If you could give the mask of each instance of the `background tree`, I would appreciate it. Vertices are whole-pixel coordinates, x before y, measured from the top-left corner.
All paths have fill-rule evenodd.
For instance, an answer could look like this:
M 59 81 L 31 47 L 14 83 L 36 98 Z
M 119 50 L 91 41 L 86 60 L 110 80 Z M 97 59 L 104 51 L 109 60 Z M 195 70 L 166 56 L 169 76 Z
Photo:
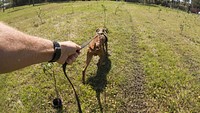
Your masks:
M 200 0 L 192 0 L 192 4 L 196 7 L 199 7 L 200 9 Z
M 190 1 L 191 0 L 182 0 L 186 3 Z
M 6 1 L 2 0 L 3 8 L 2 6 L 3 10 L 4 13 L 5 9 L 5 7 L 4 4 L 5 6 L 4 2 Z
M 13 8 L 17 6 L 17 0 L 11 0 L 12 6 Z
M 4 5 L 3 4 L 2 0 L 1 2 L 0 0 L 0 6 Z
M 35 0 L 32 0 L 32 5 L 35 6 Z
M 144 4 L 148 3 L 147 2 L 147 0 L 143 0 Z

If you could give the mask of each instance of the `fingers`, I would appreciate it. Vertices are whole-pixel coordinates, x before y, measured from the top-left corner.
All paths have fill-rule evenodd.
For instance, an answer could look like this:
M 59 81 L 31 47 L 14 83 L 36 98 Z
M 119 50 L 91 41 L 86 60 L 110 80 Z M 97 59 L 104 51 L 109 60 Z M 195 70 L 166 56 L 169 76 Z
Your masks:
M 76 47 L 75 51 L 76 49 L 75 53 L 69 56 L 66 61 L 69 65 L 73 63 L 75 60 L 76 62 L 76 59 L 80 53 L 81 46 L 78 45 L 74 43 L 76 46 Z
M 77 47 L 77 51 L 80 51 L 81 47 L 80 45 L 75 46 Z
M 75 61 L 76 61 L 77 56 L 78 58 L 79 53 L 76 53 L 72 55 L 67 58 L 66 62 L 69 64 L 71 64 Z
M 76 44 L 76 43 L 69 41 L 66 42 L 68 46 L 70 49 L 71 50 L 74 52 L 76 52 L 76 51 L 81 49 L 81 46 Z
M 74 62 L 80 53 L 81 46 L 80 46 L 77 44 L 71 41 L 67 41 L 63 42 L 59 42 L 61 46 L 61 55 L 60 60 L 59 58 L 57 62 L 61 64 L 64 64 L 66 61 L 68 64 L 72 64 L 72 62 Z

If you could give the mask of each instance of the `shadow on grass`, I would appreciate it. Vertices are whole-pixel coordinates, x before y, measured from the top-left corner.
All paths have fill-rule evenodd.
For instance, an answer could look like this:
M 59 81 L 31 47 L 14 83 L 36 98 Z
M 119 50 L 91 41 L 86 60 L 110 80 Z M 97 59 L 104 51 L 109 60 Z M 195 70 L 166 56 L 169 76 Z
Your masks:
M 27 7 L 19 7 L 21 8 L 17 7 L 13 7 L 15 8 L 11 8 L 13 9 L 11 10 L 7 13 L 11 13 L 15 12 L 29 8 Z
M 70 1 L 66 1 L 60 2 L 62 1 L 58 2 L 60 1 L 56 2 L 52 2 L 42 3 L 35 3 L 34 6 L 32 5 L 34 4 L 30 4 L 29 7 L 24 7 L 18 6 L 12 7 L 13 10 L 12 10 L 7 13 L 11 13 L 15 12 L 26 9 L 30 8 L 30 7 L 37 7 L 50 4 L 51 3 L 65 3 Z M 1 9 L 1 8 L 0 7 L 0 9 Z
M 34 4 L 34 6 L 31 4 L 29 5 L 29 7 L 15 6 L 15 7 L 12 7 L 12 10 L 9 11 L 8 13 L 13 13 L 13 12 L 16 12 L 22 10 L 30 8 L 32 6 L 32 7 L 42 6 L 42 5 L 46 5 L 50 3 L 37 3 L 37 4 Z M 11 9 L 11 8 L 10 9 Z
M 59 107 L 61 108 L 56 108 L 56 113 L 64 113 L 63 108 L 64 107 Z
M 155 4 L 149 3 L 144 4 L 143 2 L 126 2 L 129 4 L 133 4 L 146 6 L 157 7 L 158 7 L 160 6 Z
M 96 96 L 99 106 L 101 113 L 103 113 L 103 108 L 101 103 L 100 94 L 101 93 L 103 92 L 106 87 L 107 83 L 107 75 L 109 72 L 111 68 L 111 62 L 109 58 L 107 57 L 109 56 L 106 56 L 105 61 L 105 65 L 99 66 L 98 67 L 96 74 L 96 75 L 89 78 L 88 79 L 86 83 L 92 86 L 93 90 L 97 91 L 96 92 Z
M 62 99 L 60 99 L 59 91 L 58 90 L 57 86 L 57 82 L 54 69 L 53 68 L 53 63 L 50 63 L 46 64 L 42 63 L 41 66 L 43 69 L 43 71 L 45 75 L 49 75 L 53 77 L 54 84 L 53 84 L 55 88 L 56 98 L 54 98 L 52 102 L 52 106 L 56 111 L 56 113 L 63 113 L 63 110 Z M 49 71 L 52 70 L 52 72 Z
M 53 106 L 56 110 L 56 113 L 63 113 L 63 109 L 62 100 L 58 97 L 60 97 L 57 87 L 57 83 L 56 79 L 55 74 L 53 74 L 54 81 L 55 91 L 56 93 L 56 97 L 53 101 Z M 54 72 L 53 71 L 53 73 L 54 73 Z

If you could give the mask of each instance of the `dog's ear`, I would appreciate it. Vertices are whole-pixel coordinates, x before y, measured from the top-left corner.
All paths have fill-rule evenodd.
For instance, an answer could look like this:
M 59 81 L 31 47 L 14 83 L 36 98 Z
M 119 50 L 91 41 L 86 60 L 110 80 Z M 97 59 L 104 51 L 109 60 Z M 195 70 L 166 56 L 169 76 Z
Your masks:
M 100 28 L 96 29 L 96 33 L 99 33 L 100 29 L 98 29 Z
M 108 33 L 109 32 L 107 28 L 104 28 L 103 31 L 104 33 Z

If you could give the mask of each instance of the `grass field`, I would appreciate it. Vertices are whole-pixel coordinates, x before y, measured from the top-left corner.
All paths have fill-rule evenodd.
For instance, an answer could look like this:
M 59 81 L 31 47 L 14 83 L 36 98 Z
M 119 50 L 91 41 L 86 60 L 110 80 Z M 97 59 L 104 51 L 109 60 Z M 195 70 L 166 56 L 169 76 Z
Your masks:
M 67 72 L 75 87 L 80 98 L 82 108 L 84 113 L 97 112 L 105 112 L 110 113 L 117 112 L 122 113 L 139 112 L 164 113 L 162 112 L 196 113 L 200 113 L 200 16 L 186 13 L 178 10 L 166 8 L 158 6 L 148 6 L 123 2 L 105 1 L 92 1 L 88 2 L 72 2 L 56 3 L 38 4 L 35 6 L 24 6 L 6 10 L 6 12 L 0 12 L 0 20 L 26 33 L 58 41 L 71 40 L 79 44 L 89 39 L 94 35 L 97 28 L 106 25 L 109 31 L 108 35 L 109 41 L 109 55 L 105 66 L 97 68 L 96 64 L 99 57 L 95 57 L 88 68 L 86 75 L 87 84 L 83 85 L 81 81 L 81 72 L 83 68 L 86 56 L 86 49 L 83 50 L 80 56 L 74 64 L 67 67 Z M 0 75 L 0 112 L 10 113 L 21 112 L 25 113 L 28 112 L 67 112 L 71 113 L 78 112 L 73 91 L 70 85 L 64 76 L 62 70 L 61 65 L 55 64 L 42 63 L 9 73 Z M 55 89 L 54 77 L 56 78 L 57 88 L 59 95 L 63 102 L 63 108 L 59 110 L 52 108 L 52 100 L 57 96 Z

